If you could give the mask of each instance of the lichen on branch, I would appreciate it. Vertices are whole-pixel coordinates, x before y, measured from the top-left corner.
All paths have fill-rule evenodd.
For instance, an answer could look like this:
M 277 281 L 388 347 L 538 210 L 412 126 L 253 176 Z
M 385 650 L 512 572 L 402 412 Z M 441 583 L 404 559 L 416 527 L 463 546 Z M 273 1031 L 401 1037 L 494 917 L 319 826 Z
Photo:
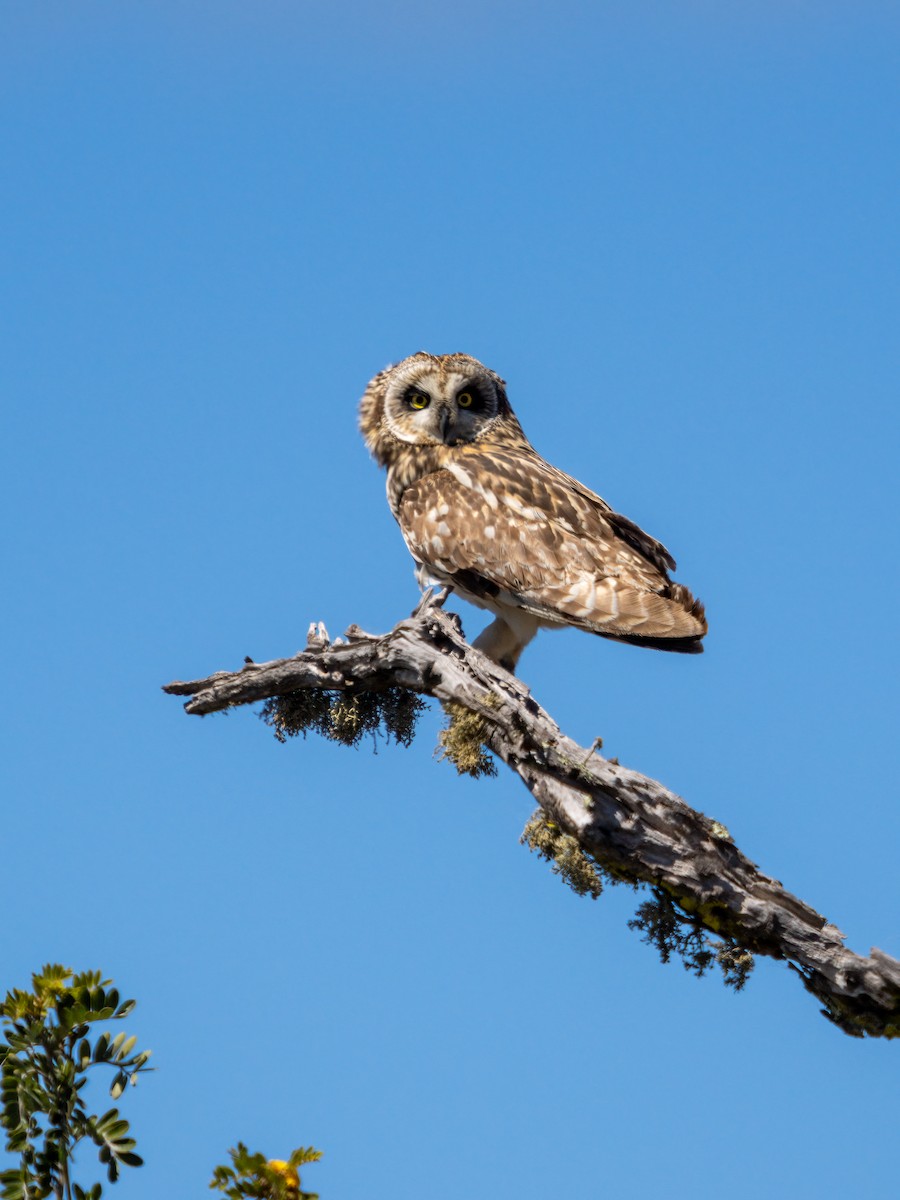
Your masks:
M 761 871 L 736 845 L 724 824 L 693 809 L 662 784 L 578 744 L 564 734 L 521 682 L 466 642 L 457 617 L 443 612 L 439 601 L 427 595 L 415 612 L 384 636 L 369 635 L 353 625 L 338 642 L 318 635 L 305 651 L 292 657 L 166 686 L 167 693 L 187 697 L 186 712 L 201 715 L 263 700 L 263 716 L 280 740 L 312 731 L 349 746 L 380 732 L 402 745 L 410 744 L 425 695 L 439 700 L 451 719 L 441 738 L 441 751 L 462 773 L 488 775 L 496 757 L 518 774 L 545 814 L 542 825 L 526 827 L 525 839 L 577 891 L 596 896 L 605 881 L 651 887 L 651 898 L 639 908 L 633 924 L 665 959 L 677 954 L 697 975 L 718 964 L 726 983 L 738 989 L 744 985 L 755 954 L 788 962 L 822 1004 L 822 1013 L 849 1035 L 900 1037 L 900 962 L 875 948 L 866 957 L 848 949 L 839 930 L 817 911 Z
M 438 734 L 439 744 L 435 755 L 440 760 L 448 760 L 453 763 L 459 775 L 468 775 L 475 778 L 498 775 L 495 763 L 485 747 L 485 741 L 490 732 L 484 717 L 455 702 L 446 702 L 443 706 L 448 719 L 446 727 Z M 487 703 L 493 703 L 488 693 Z
M 427 706 L 417 694 L 397 687 L 389 687 L 382 691 L 297 691 L 271 698 L 264 703 L 260 715 L 264 722 L 273 728 L 276 739 L 283 743 L 293 737 L 313 732 L 344 745 L 357 747 L 365 735 L 370 735 L 376 746 L 379 735 L 407 748 L 413 740 L 418 719 Z

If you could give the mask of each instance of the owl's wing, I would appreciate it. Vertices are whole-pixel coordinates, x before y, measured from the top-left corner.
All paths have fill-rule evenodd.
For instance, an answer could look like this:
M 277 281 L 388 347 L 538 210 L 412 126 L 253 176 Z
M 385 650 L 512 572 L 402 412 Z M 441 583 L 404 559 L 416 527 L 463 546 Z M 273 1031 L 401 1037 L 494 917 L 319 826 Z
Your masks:
M 579 522 L 591 525 L 594 513 L 610 525 L 618 536 L 663 573 L 676 569 L 676 562 L 666 547 L 625 516 L 614 511 L 606 501 L 581 482 L 548 463 L 529 446 L 528 452 L 500 448 L 490 453 L 488 469 L 502 477 L 506 486 L 523 498 L 531 493 L 536 473 L 548 486 L 548 491 L 556 501 L 556 508 L 565 507 L 564 496 L 570 505 L 574 505 Z M 483 452 L 476 452 L 472 458 L 485 457 Z
M 657 547 L 637 526 L 571 488 L 566 477 L 537 458 L 537 466 L 511 455 L 509 464 L 489 454 L 456 457 L 403 492 L 398 518 L 411 553 L 436 574 L 490 607 L 515 605 L 550 623 L 569 624 L 608 636 L 653 643 L 661 639 L 698 640 L 707 630 L 702 608 L 683 586 L 670 582 L 664 567 L 672 560 L 663 547 L 648 554 L 641 553 L 642 538 Z

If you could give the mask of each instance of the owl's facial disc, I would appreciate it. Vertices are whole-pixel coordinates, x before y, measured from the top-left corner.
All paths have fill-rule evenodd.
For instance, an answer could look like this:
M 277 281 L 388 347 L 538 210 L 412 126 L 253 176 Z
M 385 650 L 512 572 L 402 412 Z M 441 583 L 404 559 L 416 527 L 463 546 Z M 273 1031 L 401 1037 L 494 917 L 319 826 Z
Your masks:
M 454 446 L 474 441 L 486 431 L 498 414 L 497 390 L 487 372 L 482 377 L 459 364 L 448 369 L 444 363 L 413 358 L 400 366 L 385 395 L 384 426 L 392 438 L 410 445 Z M 480 366 L 472 359 L 473 367 Z

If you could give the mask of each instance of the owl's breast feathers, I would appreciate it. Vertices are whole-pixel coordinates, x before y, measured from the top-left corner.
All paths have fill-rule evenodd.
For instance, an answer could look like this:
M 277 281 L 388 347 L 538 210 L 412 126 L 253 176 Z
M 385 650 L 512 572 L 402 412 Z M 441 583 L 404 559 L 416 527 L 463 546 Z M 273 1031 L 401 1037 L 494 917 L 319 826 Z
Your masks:
M 684 586 L 670 580 L 667 572 L 676 565 L 665 547 L 611 509 L 599 496 L 546 462 L 527 445 L 442 447 L 426 465 L 418 455 L 416 469 L 394 463 L 387 483 L 392 506 L 412 554 L 437 577 L 457 587 L 465 595 L 493 611 L 521 609 L 549 625 L 572 625 L 604 636 L 660 649 L 698 653 L 707 627 L 703 607 Z

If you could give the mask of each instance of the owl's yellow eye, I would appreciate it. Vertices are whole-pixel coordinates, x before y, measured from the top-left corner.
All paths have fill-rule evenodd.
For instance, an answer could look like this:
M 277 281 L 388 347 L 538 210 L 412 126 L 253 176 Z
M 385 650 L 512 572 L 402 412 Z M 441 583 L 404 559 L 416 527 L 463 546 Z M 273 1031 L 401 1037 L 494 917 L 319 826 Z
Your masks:
M 471 392 L 463 392 L 458 395 L 457 400 L 459 407 L 464 408 L 470 408 L 474 402 L 474 398 Z
M 411 408 L 418 410 L 422 410 L 428 407 L 430 399 L 426 394 L 418 392 L 413 392 L 408 396 L 407 401 Z

